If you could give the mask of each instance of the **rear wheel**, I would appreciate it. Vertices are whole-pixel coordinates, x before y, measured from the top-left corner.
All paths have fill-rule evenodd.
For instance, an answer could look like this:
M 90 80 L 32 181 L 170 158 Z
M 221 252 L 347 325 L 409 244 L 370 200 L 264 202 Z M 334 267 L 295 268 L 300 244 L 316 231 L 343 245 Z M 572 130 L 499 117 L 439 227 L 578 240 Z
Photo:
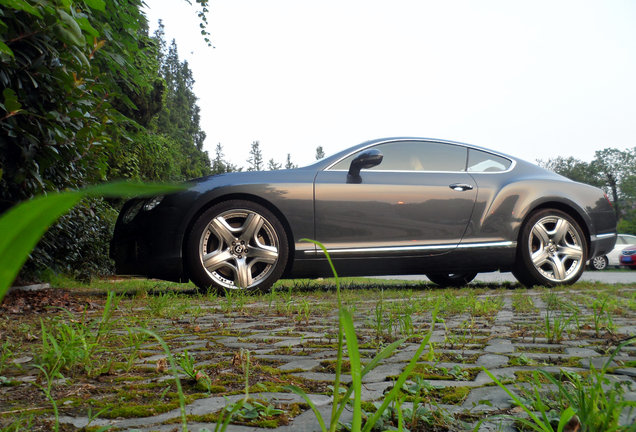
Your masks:
M 590 265 L 591 269 L 599 271 L 601 270 L 605 270 L 608 266 L 608 259 L 607 257 L 603 255 L 604 256 L 598 256 L 594 258 L 590 261 Z
M 514 276 L 523 284 L 527 286 L 541 285 L 548 286 L 567 285 L 576 282 L 583 272 L 587 258 L 587 243 L 584 233 L 576 221 L 567 214 L 559 210 L 553 209 L 543 209 L 532 214 L 523 227 L 519 239 L 516 262 L 513 271 Z
M 476 277 L 477 273 L 464 273 L 444 274 L 437 273 L 433 274 L 425 274 L 429 279 L 436 284 L 442 287 L 459 287 L 467 285 L 469 283 Z
M 266 208 L 253 202 L 241 200 L 230 200 L 211 207 L 196 220 L 187 239 L 185 254 L 185 261 L 191 280 L 201 289 L 222 289 L 264 290 L 269 288 L 283 273 L 288 257 L 288 246 L 286 233 L 280 221 Z

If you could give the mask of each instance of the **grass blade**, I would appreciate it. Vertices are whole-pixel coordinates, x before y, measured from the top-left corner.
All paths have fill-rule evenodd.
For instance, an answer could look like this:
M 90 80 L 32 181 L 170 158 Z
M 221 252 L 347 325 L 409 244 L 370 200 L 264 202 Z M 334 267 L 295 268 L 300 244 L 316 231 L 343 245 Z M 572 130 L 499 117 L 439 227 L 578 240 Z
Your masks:
M 352 432 L 356 432 L 360 430 L 361 426 L 361 372 L 359 351 L 358 344 L 352 317 L 349 311 L 341 308 L 340 319 L 343 323 L 351 368 L 352 386 L 355 392 L 353 409 Z M 343 399 L 341 403 L 346 404 L 347 400 Z
M 284 388 L 289 390 L 301 397 L 310 406 L 316 417 L 323 432 L 328 432 L 321 414 L 318 410 L 314 403 L 302 389 L 294 385 L 289 385 L 284 387 Z

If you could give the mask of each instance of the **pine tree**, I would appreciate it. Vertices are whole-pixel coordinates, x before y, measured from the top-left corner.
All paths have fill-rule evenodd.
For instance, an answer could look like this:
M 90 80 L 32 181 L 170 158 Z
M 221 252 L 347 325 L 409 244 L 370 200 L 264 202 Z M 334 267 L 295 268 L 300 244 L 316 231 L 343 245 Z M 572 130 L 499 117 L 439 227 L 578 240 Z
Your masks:
M 259 141 L 253 141 L 252 145 L 251 143 L 250 156 L 247 161 L 249 165 L 246 171 L 261 171 L 263 167 L 263 159 Z
M 285 169 L 293 169 L 298 167 L 296 165 L 292 163 L 290 154 L 288 152 L 285 167 Z
M 272 171 L 276 170 L 280 170 L 282 168 L 282 164 L 278 163 L 272 158 L 268 161 L 268 170 Z
M 316 149 L 316 153 L 315 157 L 317 161 L 318 160 L 325 158 L 325 154 L 322 146 L 318 146 Z

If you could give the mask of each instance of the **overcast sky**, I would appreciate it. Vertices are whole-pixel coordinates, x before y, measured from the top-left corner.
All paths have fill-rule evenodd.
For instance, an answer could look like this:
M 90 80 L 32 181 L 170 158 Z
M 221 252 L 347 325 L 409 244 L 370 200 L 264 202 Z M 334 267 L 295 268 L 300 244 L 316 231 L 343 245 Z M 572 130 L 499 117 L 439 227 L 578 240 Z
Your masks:
M 244 167 L 252 141 L 259 139 L 265 158 L 284 162 L 288 152 L 295 164 L 305 165 L 313 161 L 316 147 L 322 145 L 327 155 L 368 139 L 396 136 L 414 136 L 447 139 L 479 145 L 532 161 L 567 155 L 591 161 L 595 151 L 607 147 L 626 148 L 636 146 L 636 2 L 632 0 L 563 1 L 467 0 L 338 0 L 307 1 L 301 0 L 210 0 L 209 28 L 215 49 L 206 46 L 200 33 L 195 10 L 182 0 L 146 0 L 151 31 L 162 18 L 168 42 L 175 37 L 181 59 L 187 59 L 193 72 L 202 116 L 201 126 L 207 135 L 205 147 L 213 158 L 216 144 L 222 143 L 227 160 Z

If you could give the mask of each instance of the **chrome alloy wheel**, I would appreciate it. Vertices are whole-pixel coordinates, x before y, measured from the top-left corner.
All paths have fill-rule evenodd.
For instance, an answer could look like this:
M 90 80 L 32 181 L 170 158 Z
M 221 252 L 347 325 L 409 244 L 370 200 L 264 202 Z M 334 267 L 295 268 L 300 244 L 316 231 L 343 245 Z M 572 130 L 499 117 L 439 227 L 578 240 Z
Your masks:
M 576 228 L 567 220 L 557 215 L 548 215 L 538 220 L 532 228 L 529 235 L 528 244 L 531 261 L 537 271 L 544 277 L 553 282 L 565 282 L 579 274 L 578 270 L 584 265 L 584 254 L 582 246 L 584 242 Z
M 249 288 L 256 287 L 273 272 L 279 257 L 279 238 L 272 224 L 265 218 L 253 210 L 241 209 L 233 209 L 221 213 L 212 219 L 202 233 L 199 244 L 199 258 L 205 270 L 216 284 L 229 289 Z

